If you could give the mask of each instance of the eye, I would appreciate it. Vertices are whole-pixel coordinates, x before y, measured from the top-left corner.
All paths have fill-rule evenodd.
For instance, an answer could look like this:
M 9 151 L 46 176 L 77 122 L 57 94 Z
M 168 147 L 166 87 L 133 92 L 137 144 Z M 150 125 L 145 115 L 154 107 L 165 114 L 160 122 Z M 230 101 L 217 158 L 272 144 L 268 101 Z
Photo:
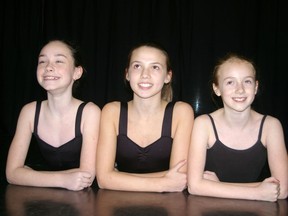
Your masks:
M 46 63 L 45 59 L 41 58 L 39 59 L 38 60 L 38 65 Z
M 135 64 L 131 67 L 134 69 L 140 69 L 141 67 L 141 65 L 139 64 Z
M 247 84 L 252 84 L 254 82 L 250 79 L 248 79 L 244 81 L 246 85 Z
M 229 80 L 225 83 L 228 85 L 232 85 L 234 82 L 231 80 Z
M 160 70 L 160 67 L 158 65 L 154 65 L 151 67 L 155 70 Z

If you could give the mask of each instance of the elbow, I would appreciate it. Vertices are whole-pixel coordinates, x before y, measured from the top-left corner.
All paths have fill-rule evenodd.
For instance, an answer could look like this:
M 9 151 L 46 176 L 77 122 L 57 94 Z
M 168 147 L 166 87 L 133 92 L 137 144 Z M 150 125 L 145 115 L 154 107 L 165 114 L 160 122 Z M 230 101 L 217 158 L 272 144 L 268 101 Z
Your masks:
M 279 199 L 286 199 L 288 196 L 288 188 L 287 187 L 283 190 L 282 190 L 278 198 Z
M 99 188 L 102 189 L 109 189 L 107 182 L 107 180 L 103 175 L 99 175 L 99 173 L 96 177 L 98 185 Z
M 16 183 L 13 177 L 12 173 L 6 170 L 6 181 L 10 184 L 15 184 Z
M 194 195 L 200 195 L 197 185 L 193 183 L 188 183 L 188 190 L 189 194 Z

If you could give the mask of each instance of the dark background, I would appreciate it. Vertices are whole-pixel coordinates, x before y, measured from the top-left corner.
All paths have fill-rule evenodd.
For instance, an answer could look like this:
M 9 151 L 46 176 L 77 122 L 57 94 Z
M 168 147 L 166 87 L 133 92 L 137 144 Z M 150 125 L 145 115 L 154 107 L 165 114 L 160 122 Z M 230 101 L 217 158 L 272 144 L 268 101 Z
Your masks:
M 85 67 L 87 71 L 86 77 L 78 93 L 78 97 L 84 100 L 92 101 L 102 108 L 105 103 L 115 100 L 129 100 L 130 96 L 123 82 L 123 75 L 128 52 L 135 43 L 152 40 L 160 43 L 166 47 L 172 60 L 173 76 L 174 100 L 181 100 L 187 102 L 193 106 L 196 116 L 200 114 L 210 112 L 217 108 L 211 99 L 210 76 L 216 61 L 228 52 L 234 52 L 252 59 L 256 63 L 260 84 L 260 90 L 253 107 L 258 111 L 277 117 L 282 123 L 284 129 L 287 146 L 288 126 L 288 106 L 287 102 L 288 84 L 287 72 L 288 53 L 288 10 L 286 0 L 134 0 L 2 0 L 0 4 L 0 93 L 1 107 L 0 136 L 1 180 L 5 181 L 5 163 L 8 149 L 14 133 L 19 112 L 23 105 L 33 100 L 45 98 L 45 94 L 36 81 L 36 70 L 38 54 L 43 42 L 56 38 L 76 41 L 80 45 Z

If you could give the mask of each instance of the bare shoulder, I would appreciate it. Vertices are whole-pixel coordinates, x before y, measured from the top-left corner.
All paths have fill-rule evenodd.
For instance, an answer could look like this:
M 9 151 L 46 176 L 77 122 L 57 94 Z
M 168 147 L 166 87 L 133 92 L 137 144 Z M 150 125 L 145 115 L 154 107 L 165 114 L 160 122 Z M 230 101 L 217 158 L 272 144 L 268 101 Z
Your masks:
M 36 108 L 36 101 L 34 101 L 29 103 L 28 103 L 23 106 L 21 110 L 21 115 L 24 116 L 22 115 L 29 116 L 33 116 L 33 119 L 35 114 Z
M 267 116 L 265 120 L 266 123 L 273 124 L 281 124 L 279 119 L 275 117 L 268 115 Z
M 194 124 L 206 125 L 209 124 L 210 126 L 211 122 L 211 121 L 208 115 L 209 114 L 202 114 L 200 115 L 195 118 L 195 122 Z
M 281 124 L 280 120 L 275 117 L 268 115 L 267 116 L 264 122 L 264 126 L 263 124 L 264 129 L 272 130 L 275 129 L 273 130 L 277 129 L 281 129 L 282 128 L 282 124 Z
M 110 102 L 104 105 L 104 108 L 103 106 L 101 116 L 105 118 L 118 118 L 118 117 L 120 113 L 120 104 L 122 104 L 118 101 L 113 101 L 115 102 Z
M 191 105 L 188 103 L 182 101 L 178 101 L 176 102 L 175 103 L 173 113 L 175 113 L 177 115 L 185 117 L 189 117 L 189 116 L 194 118 L 194 111 Z
M 101 108 L 100 110 L 99 106 L 92 102 L 88 102 L 85 106 L 85 112 L 92 112 L 98 114 L 102 113 L 101 112 Z

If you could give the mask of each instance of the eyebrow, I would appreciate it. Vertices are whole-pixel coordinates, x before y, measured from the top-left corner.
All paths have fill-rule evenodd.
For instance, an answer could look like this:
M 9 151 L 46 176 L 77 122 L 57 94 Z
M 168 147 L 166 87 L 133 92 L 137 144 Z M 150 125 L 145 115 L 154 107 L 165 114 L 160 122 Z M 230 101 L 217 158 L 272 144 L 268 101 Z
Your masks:
M 230 76 L 223 79 L 224 80 L 230 79 L 234 79 L 237 77 Z M 245 78 L 243 79 L 250 78 L 255 79 L 255 77 L 253 76 L 246 76 L 242 78 Z
M 59 57 L 63 57 L 67 59 L 67 56 L 63 54 L 57 54 L 53 56 Z M 47 55 L 43 54 L 40 54 L 39 57 L 45 57 Z
M 151 62 L 148 64 L 156 65 L 154 64 L 161 65 L 163 67 L 165 66 L 159 62 Z M 132 61 L 130 64 L 130 65 L 136 63 L 142 63 L 142 61 L 134 60 L 136 61 Z

